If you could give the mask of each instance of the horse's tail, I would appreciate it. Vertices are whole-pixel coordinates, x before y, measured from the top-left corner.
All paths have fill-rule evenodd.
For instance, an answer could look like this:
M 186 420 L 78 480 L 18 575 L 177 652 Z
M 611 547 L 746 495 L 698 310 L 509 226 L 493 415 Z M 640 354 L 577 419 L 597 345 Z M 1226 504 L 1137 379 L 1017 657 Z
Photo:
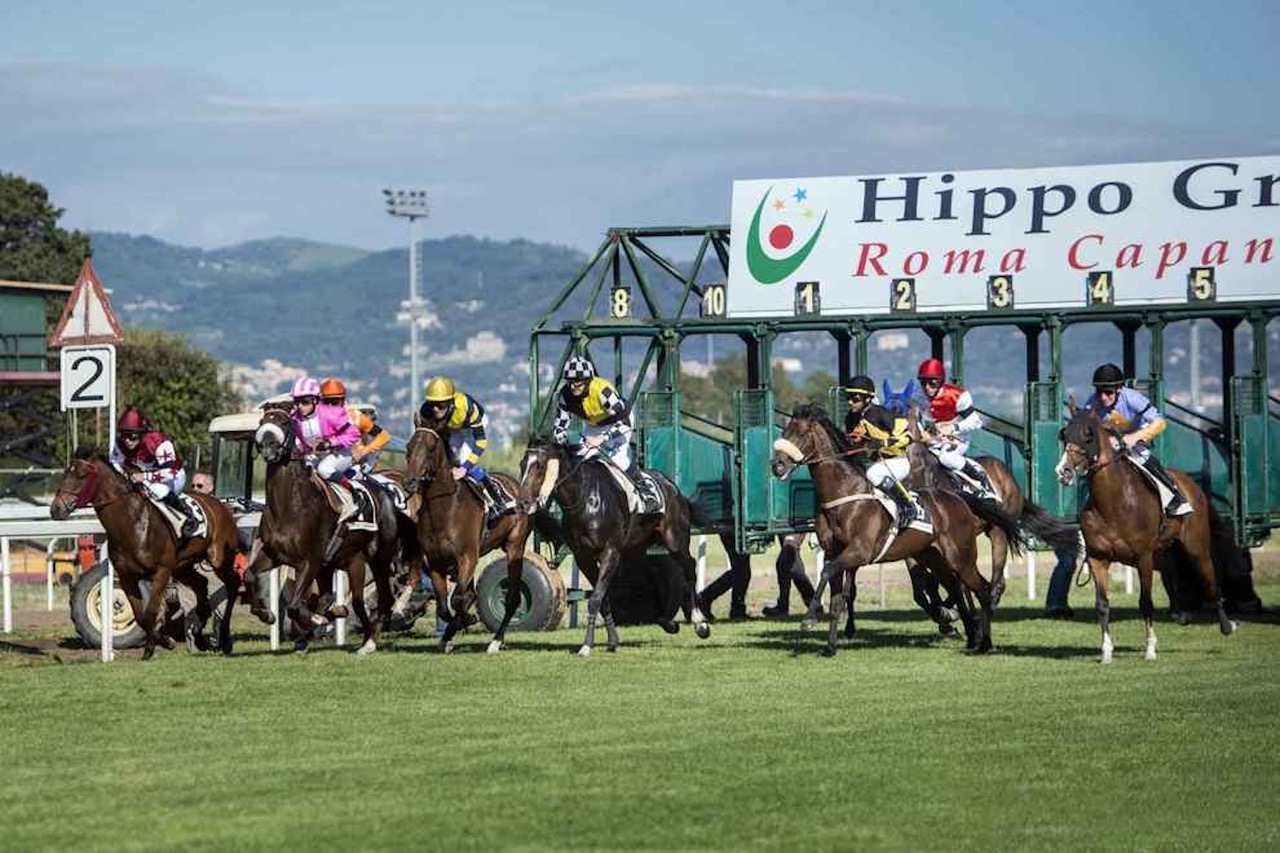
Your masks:
M 704 528 L 708 526 L 711 520 L 707 510 L 701 501 L 691 498 L 685 497 L 688 508 L 691 528 Z
M 1254 610 L 1262 606 L 1253 584 L 1252 573 L 1252 563 L 1246 551 L 1237 544 L 1234 526 L 1230 518 L 1224 517 L 1214 509 L 1211 503 L 1206 502 L 1209 515 L 1209 527 L 1211 554 L 1219 589 L 1219 595 L 1231 606 L 1244 610 Z
M 1055 550 L 1074 549 L 1078 547 L 1078 526 L 1055 516 L 1028 499 L 1023 506 L 1023 511 L 1019 521 L 1024 529 L 1041 541 L 1049 545 Z
M 1019 557 L 1029 545 L 1026 539 L 1026 535 L 1016 519 L 993 500 L 981 499 L 965 490 L 957 490 L 958 496 L 962 498 L 971 511 L 981 519 L 998 528 L 1006 534 L 1012 554 Z

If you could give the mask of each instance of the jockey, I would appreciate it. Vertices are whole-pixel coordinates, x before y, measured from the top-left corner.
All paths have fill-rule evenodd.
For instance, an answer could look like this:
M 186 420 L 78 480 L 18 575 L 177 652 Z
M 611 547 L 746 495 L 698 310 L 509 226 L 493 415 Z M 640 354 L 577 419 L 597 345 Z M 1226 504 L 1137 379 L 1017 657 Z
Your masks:
M 1106 424 L 1121 432 L 1125 452 L 1171 491 L 1173 495 L 1164 512 L 1170 516 L 1181 516 L 1193 512 L 1193 508 L 1174 479 L 1151 452 L 1150 443 L 1168 424 L 1151 402 L 1138 391 L 1124 386 L 1124 372 L 1115 364 L 1108 363 L 1099 366 L 1094 372 L 1092 380 L 1095 391 L 1085 403 L 1085 408 L 1092 411 Z
M 445 376 L 435 376 L 425 385 L 425 399 L 418 412 L 419 423 L 435 430 L 448 441 L 453 464 L 452 475 L 456 481 L 468 477 L 481 487 L 501 514 L 514 511 L 514 504 L 510 498 L 503 494 L 498 483 L 489 477 L 485 469 L 478 464 L 488 445 L 486 430 L 488 419 L 481 404 L 468 394 L 457 390 L 454 382 Z
M 351 454 L 355 469 L 360 475 L 371 470 L 379 454 L 391 438 L 390 434 L 381 428 L 371 417 L 356 406 L 346 404 L 346 389 L 344 383 L 333 377 L 324 380 L 320 385 L 321 402 L 326 405 L 343 407 L 346 411 L 349 419 L 359 432 L 359 440 L 351 448 Z
M 301 449 L 308 454 L 312 467 L 323 479 L 338 483 L 354 493 L 348 473 L 352 466 L 351 448 L 359 439 L 359 434 L 342 406 L 319 404 L 320 384 L 314 379 L 304 375 L 294 382 L 291 393 L 294 403 L 292 417 Z
M 851 442 L 864 448 L 875 461 L 866 467 L 866 474 L 869 481 L 893 500 L 899 508 L 899 528 L 903 527 L 924 516 L 924 512 L 915 495 L 906 488 L 902 481 L 910 475 L 910 463 L 904 453 L 910 441 L 905 418 L 896 418 L 887 410 L 876 404 L 874 382 L 864 374 L 852 378 L 845 388 L 849 409 L 845 421 L 845 430 Z
M 659 504 L 658 496 L 653 493 L 648 478 L 640 477 L 638 467 L 633 466 L 630 454 L 631 414 L 629 406 L 608 381 L 597 375 L 593 364 L 586 357 L 574 356 L 566 361 L 562 375 L 565 384 L 561 387 L 553 429 L 553 440 L 560 445 L 568 444 L 570 420 L 576 416 L 583 421 L 583 451 L 596 450 L 619 470 L 627 474 L 643 501 L 642 511 L 653 511 Z
M 930 406 L 930 416 L 933 426 L 929 433 L 929 449 L 950 472 L 962 472 L 978 484 L 981 490 L 980 498 L 998 501 L 998 496 L 984 468 L 975 460 L 969 459 L 965 455 L 969 446 L 969 435 L 982 427 L 984 421 L 976 410 L 969 391 L 958 385 L 946 382 L 944 364 L 940 359 L 930 358 L 920 364 L 917 377 Z
M 111 463 L 133 481 L 139 483 L 153 499 L 163 503 L 184 517 L 180 533 L 183 538 L 193 535 L 198 526 L 198 521 L 180 497 L 187 480 L 182 461 L 171 439 L 162 432 L 154 429 L 136 406 L 128 406 L 117 422 L 117 438 L 110 454 Z

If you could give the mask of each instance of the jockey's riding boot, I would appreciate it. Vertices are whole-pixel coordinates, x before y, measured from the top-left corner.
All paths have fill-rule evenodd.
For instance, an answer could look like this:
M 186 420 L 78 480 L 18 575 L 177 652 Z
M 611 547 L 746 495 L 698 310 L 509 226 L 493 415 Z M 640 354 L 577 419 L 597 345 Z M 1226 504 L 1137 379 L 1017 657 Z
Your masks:
M 979 484 L 983 492 L 979 497 L 985 500 L 999 501 L 998 496 L 986 471 L 980 463 L 972 459 L 966 459 L 964 465 L 964 471 Z
M 885 477 L 878 485 L 883 492 L 893 499 L 899 510 L 898 528 L 903 528 L 921 516 L 921 509 L 911 494 L 901 482 L 892 477 Z
M 1143 467 L 1154 476 L 1174 494 L 1164 509 L 1166 514 L 1170 516 L 1181 516 L 1193 512 L 1193 508 L 1174 479 L 1158 460 L 1154 453 L 1148 453 L 1147 459 L 1143 463 Z
M 181 528 L 181 536 L 185 538 L 192 537 L 198 528 L 198 522 L 192 512 L 182 500 L 177 492 L 172 491 L 162 500 L 165 504 L 179 513 L 184 517 Z
M 491 500 L 494 514 L 499 516 L 514 512 L 514 505 L 504 494 L 499 484 L 491 477 L 487 477 L 480 483 Z

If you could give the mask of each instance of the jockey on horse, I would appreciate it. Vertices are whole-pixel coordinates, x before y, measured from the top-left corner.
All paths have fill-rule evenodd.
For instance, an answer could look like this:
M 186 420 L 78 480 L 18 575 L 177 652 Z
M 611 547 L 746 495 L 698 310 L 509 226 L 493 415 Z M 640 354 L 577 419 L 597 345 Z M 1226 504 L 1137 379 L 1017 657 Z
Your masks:
M 630 457 L 631 413 L 627 403 L 609 382 L 597 374 L 591 361 L 577 355 L 567 360 L 562 374 L 565 385 L 561 388 L 553 429 L 553 441 L 560 446 L 568 444 L 570 420 L 575 416 L 583 421 L 583 451 L 598 450 L 600 455 L 628 477 L 641 500 L 641 515 L 659 512 L 660 500 L 649 478 L 641 475 L 639 467 L 634 465 Z
M 849 410 L 846 416 L 844 428 L 850 442 L 866 451 L 870 459 L 875 460 L 866 466 L 867 480 L 896 503 L 899 511 L 899 529 L 918 523 L 929 525 L 927 515 L 914 493 L 908 490 L 904 484 L 910 473 L 910 464 L 905 452 L 911 438 L 907 431 L 906 419 L 897 417 L 876 403 L 874 382 L 864 374 L 852 378 L 845 388 Z
M 482 405 L 468 394 L 457 390 L 453 381 L 443 376 L 435 376 L 425 385 L 425 399 L 418 412 L 419 424 L 434 430 L 447 441 L 453 466 L 451 474 L 456 481 L 466 478 L 477 484 L 486 497 L 488 515 L 499 516 L 514 511 L 515 504 L 511 497 L 504 493 L 498 481 L 489 477 L 485 469 L 478 464 L 488 445 L 486 430 L 488 420 Z
M 975 408 L 970 392 L 961 386 L 945 381 L 945 367 L 940 359 L 930 358 L 920 364 L 917 377 L 930 406 L 929 416 L 932 426 L 925 430 L 928 448 L 952 477 L 966 490 L 971 491 L 976 483 L 978 498 L 999 502 L 999 496 L 982 465 L 966 456 L 969 445 L 969 434 L 981 428 L 984 422 Z
M 368 473 L 382 450 L 392 436 L 380 427 L 375 420 L 355 405 L 348 406 L 346 400 L 347 395 L 345 385 L 341 380 L 331 377 L 325 379 L 320 385 L 320 397 L 323 404 L 344 408 L 350 421 L 359 432 L 359 441 L 350 448 L 355 470 L 360 474 Z
M 365 502 L 364 493 L 353 485 L 349 475 L 353 464 L 351 448 L 360 440 L 360 434 L 349 418 L 344 407 L 320 402 L 321 391 L 319 381 L 304 375 L 295 381 L 291 391 L 294 407 L 291 414 L 299 447 L 306 453 L 309 467 L 321 478 L 344 487 L 352 496 L 354 508 L 339 518 L 325 556 L 331 560 L 346 532 L 347 523 L 352 515 L 358 515 Z
M 1163 510 L 1167 516 L 1175 517 L 1193 513 L 1193 507 L 1175 480 L 1151 452 L 1150 442 L 1166 428 L 1167 423 L 1151 402 L 1140 392 L 1124 386 L 1124 374 L 1116 364 L 1108 363 L 1098 366 L 1093 375 L 1094 394 L 1086 401 L 1084 408 L 1094 412 L 1103 422 L 1119 431 L 1122 436 L 1122 452 L 1168 489 L 1173 495 Z
M 116 442 L 110 452 L 110 462 L 128 478 L 142 486 L 153 500 L 166 506 L 184 518 L 181 528 L 181 538 L 185 539 L 195 534 L 199 523 L 188 506 L 179 498 L 187 479 L 182 460 L 178 454 L 171 439 L 161 431 L 154 429 L 136 406 L 129 406 L 118 420 Z

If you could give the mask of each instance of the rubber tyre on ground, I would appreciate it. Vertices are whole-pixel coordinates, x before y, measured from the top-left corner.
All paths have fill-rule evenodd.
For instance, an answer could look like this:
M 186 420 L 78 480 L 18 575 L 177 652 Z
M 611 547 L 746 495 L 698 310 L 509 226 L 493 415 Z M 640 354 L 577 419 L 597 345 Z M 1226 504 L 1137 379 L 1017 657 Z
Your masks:
M 527 553 L 524 558 L 522 570 L 520 604 L 507 631 L 541 631 L 554 630 L 560 626 L 566 607 L 566 594 L 563 581 L 558 571 L 551 569 L 540 555 Z M 477 583 L 477 610 L 482 621 L 490 631 L 496 631 L 504 614 L 507 579 L 507 563 L 505 558 L 497 558 L 483 569 Z
M 101 646 L 100 619 L 100 594 L 101 582 L 107 570 L 105 562 L 100 562 L 80 575 L 72 586 L 70 598 L 70 613 L 73 624 L 82 642 L 90 648 Z M 117 583 L 114 591 L 113 612 L 113 647 L 119 649 L 142 647 L 146 636 L 134 619 L 129 602 Z M 176 600 L 166 606 L 166 620 L 177 610 Z M 180 617 L 170 622 L 176 623 L 177 637 L 182 638 L 182 621 Z M 144 601 L 149 598 L 149 588 L 145 583 L 142 588 Z M 173 636 L 174 625 L 167 623 L 166 627 Z

